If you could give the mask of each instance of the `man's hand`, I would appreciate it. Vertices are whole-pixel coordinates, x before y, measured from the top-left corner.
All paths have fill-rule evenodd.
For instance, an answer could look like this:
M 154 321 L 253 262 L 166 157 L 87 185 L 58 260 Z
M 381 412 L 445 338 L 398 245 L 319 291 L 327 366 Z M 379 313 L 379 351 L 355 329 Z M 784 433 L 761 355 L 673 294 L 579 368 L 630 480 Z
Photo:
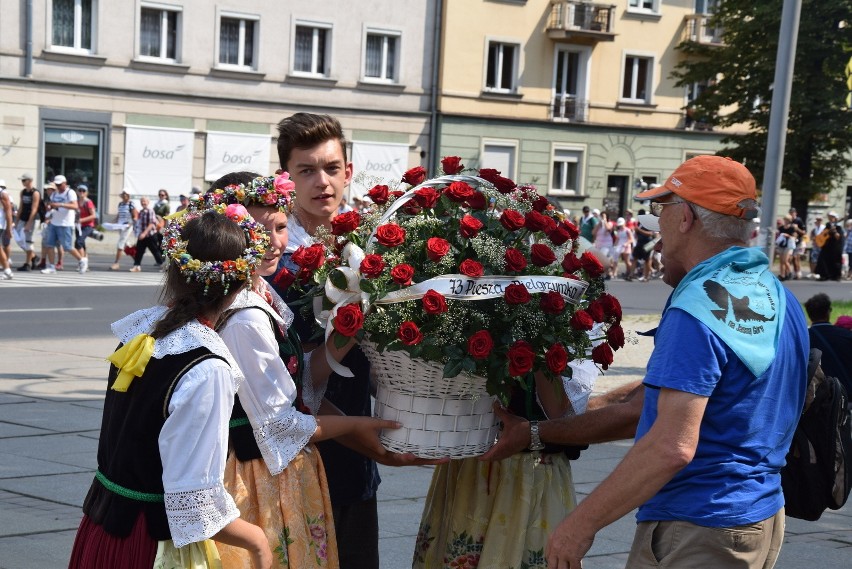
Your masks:
M 549 538 L 545 548 L 545 554 L 548 569 L 579 569 L 583 566 L 581 560 L 591 547 L 594 540 L 594 532 L 587 536 L 583 528 L 573 522 L 573 517 L 569 515 L 557 527 Z
M 505 459 L 526 449 L 530 443 L 530 422 L 513 414 L 497 402 L 494 402 L 494 412 L 503 424 L 496 444 L 478 459 L 483 461 L 493 461 Z
M 402 427 L 399 423 L 364 417 L 373 424 L 367 425 L 363 429 L 359 428 L 347 435 L 342 436 L 335 439 L 345 446 L 383 465 L 396 467 L 403 466 L 411 466 L 434 465 L 448 462 L 450 458 L 432 459 L 421 458 L 411 453 L 398 453 L 390 451 L 383 446 L 379 438 L 379 430 L 384 429 L 394 429 Z

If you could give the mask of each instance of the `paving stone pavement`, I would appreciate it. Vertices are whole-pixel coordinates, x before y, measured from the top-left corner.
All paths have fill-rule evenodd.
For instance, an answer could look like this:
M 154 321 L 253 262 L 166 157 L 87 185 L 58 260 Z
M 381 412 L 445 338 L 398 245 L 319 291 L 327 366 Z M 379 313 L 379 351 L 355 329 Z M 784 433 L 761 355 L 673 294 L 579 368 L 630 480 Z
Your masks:
M 104 359 L 116 345 L 112 337 L 78 338 L 73 344 L 4 342 L 0 364 L 0 569 L 51 569 L 65 568 L 81 513 L 80 507 L 92 478 L 107 365 Z M 381 569 L 409 568 L 416 534 L 432 467 L 380 468 L 383 480 L 379 493 Z M 816 523 L 788 518 L 786 536 L 777 569 L 794 569 L 817 564 L 823 569 L 846 569 L 852 565 L 852 502 L 837 512 L 828 512 Z M 651 340 L 634 334 L 656 326 L 656 317 L 625 317 L 628 343 L 596 388 L 602 391 L 641 377 L 651 347 Z M 582 500 L 614 467 L 631 446 L 629 440 L 593 446 L 572 464 L 577 494 Z M 633 515 L 628 515 L 600 532 L 583 565 L 587 569 L 614 569 L 624 567 L 634 528 Z

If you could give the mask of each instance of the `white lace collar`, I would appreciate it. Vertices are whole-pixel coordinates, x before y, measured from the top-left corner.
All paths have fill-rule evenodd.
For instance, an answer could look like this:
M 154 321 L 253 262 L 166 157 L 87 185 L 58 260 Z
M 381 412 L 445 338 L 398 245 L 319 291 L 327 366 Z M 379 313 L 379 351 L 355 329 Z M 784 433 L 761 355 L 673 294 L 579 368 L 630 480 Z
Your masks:
M 177 355 L 201 347 L 206 348 L 216 355 L 225 359 L 232 369 L 235 385 L 239 386 L 244 379 L 244 375 L 220 336 L 213 330 L 195 320 L 191 320 L 166 336 L 155 340 L 154 351 L 152 357 L 160 359 L 167 355 Z M 115 322 L 111 326 L 113 333 L 121 342 L 125 344 L 141 333 L 150 334 L 156 324 L 167 313 L 167 306 L 156 306 L 135 312 Z
M 284 253 L 293 253 L 301 246 L 309 246 L 314 242 L 312 236 L 308 234 L 304 227 L 300 223 L 298 219 L 294 214 L 288 217 L 288 242 Z
M 290 327 L 294 319 L 294 314 L 277 293 L 262 280 L 260 286 L 265 287 L 265 290 L 269 292 L 272 298 L 272 307 L 257 291 L 246 289 L 242 290 L 234 301 L 230 308 L 233 309 L 239 309 L 251 307 L 256 307 L 261 309 L 272 317 L 287 330 Z

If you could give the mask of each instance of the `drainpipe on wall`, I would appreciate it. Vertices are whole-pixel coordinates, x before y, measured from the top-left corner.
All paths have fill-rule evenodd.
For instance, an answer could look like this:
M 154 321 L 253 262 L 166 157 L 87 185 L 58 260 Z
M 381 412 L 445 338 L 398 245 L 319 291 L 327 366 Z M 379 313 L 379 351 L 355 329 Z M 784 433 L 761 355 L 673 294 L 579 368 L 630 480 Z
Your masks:
M 26 13 L 25 32 L 26 36 L 25 47 L 25 62 L 24 75 L 27 79 L 32 77 L 33 54 L 33 0 L 27 0 L 26 5 Z
M 441 47 L 442 9 L 443 0 L 436 0 L 435 5 L 435 15 L 433 43 L 432 81 L 430 103 L 430 139 L 429 152 L 428 171 L 433 173 L 437 171 L 439 138 L 438 127 L 438 111 L 437 107 L 438 101 L 439 78 Z

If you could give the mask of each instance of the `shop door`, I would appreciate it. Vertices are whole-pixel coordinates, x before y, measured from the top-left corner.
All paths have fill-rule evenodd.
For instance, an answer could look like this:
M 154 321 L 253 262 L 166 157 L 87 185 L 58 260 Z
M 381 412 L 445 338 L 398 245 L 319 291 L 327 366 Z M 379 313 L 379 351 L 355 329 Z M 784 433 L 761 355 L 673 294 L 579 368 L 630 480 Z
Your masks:
M 97 130 L 89 130 L 69 128 L 45 128 L 44 170 L 45 176 L 45 183 L 50 182 L 57 175 L 62 174 L 67 178 L 69 187 L 73 189 L 84 183 L 88 188 L 89 197 L 97 204 L 100 196 L 99 187 L 101 132 Z
M 607 175 L 607 191 L 604 199 L 603 208 L 612 221 L 623 215 L 623 211 L 627 208 L 628 198 L 627 192 L 629 180 L 627 176 L 615 175 Z

